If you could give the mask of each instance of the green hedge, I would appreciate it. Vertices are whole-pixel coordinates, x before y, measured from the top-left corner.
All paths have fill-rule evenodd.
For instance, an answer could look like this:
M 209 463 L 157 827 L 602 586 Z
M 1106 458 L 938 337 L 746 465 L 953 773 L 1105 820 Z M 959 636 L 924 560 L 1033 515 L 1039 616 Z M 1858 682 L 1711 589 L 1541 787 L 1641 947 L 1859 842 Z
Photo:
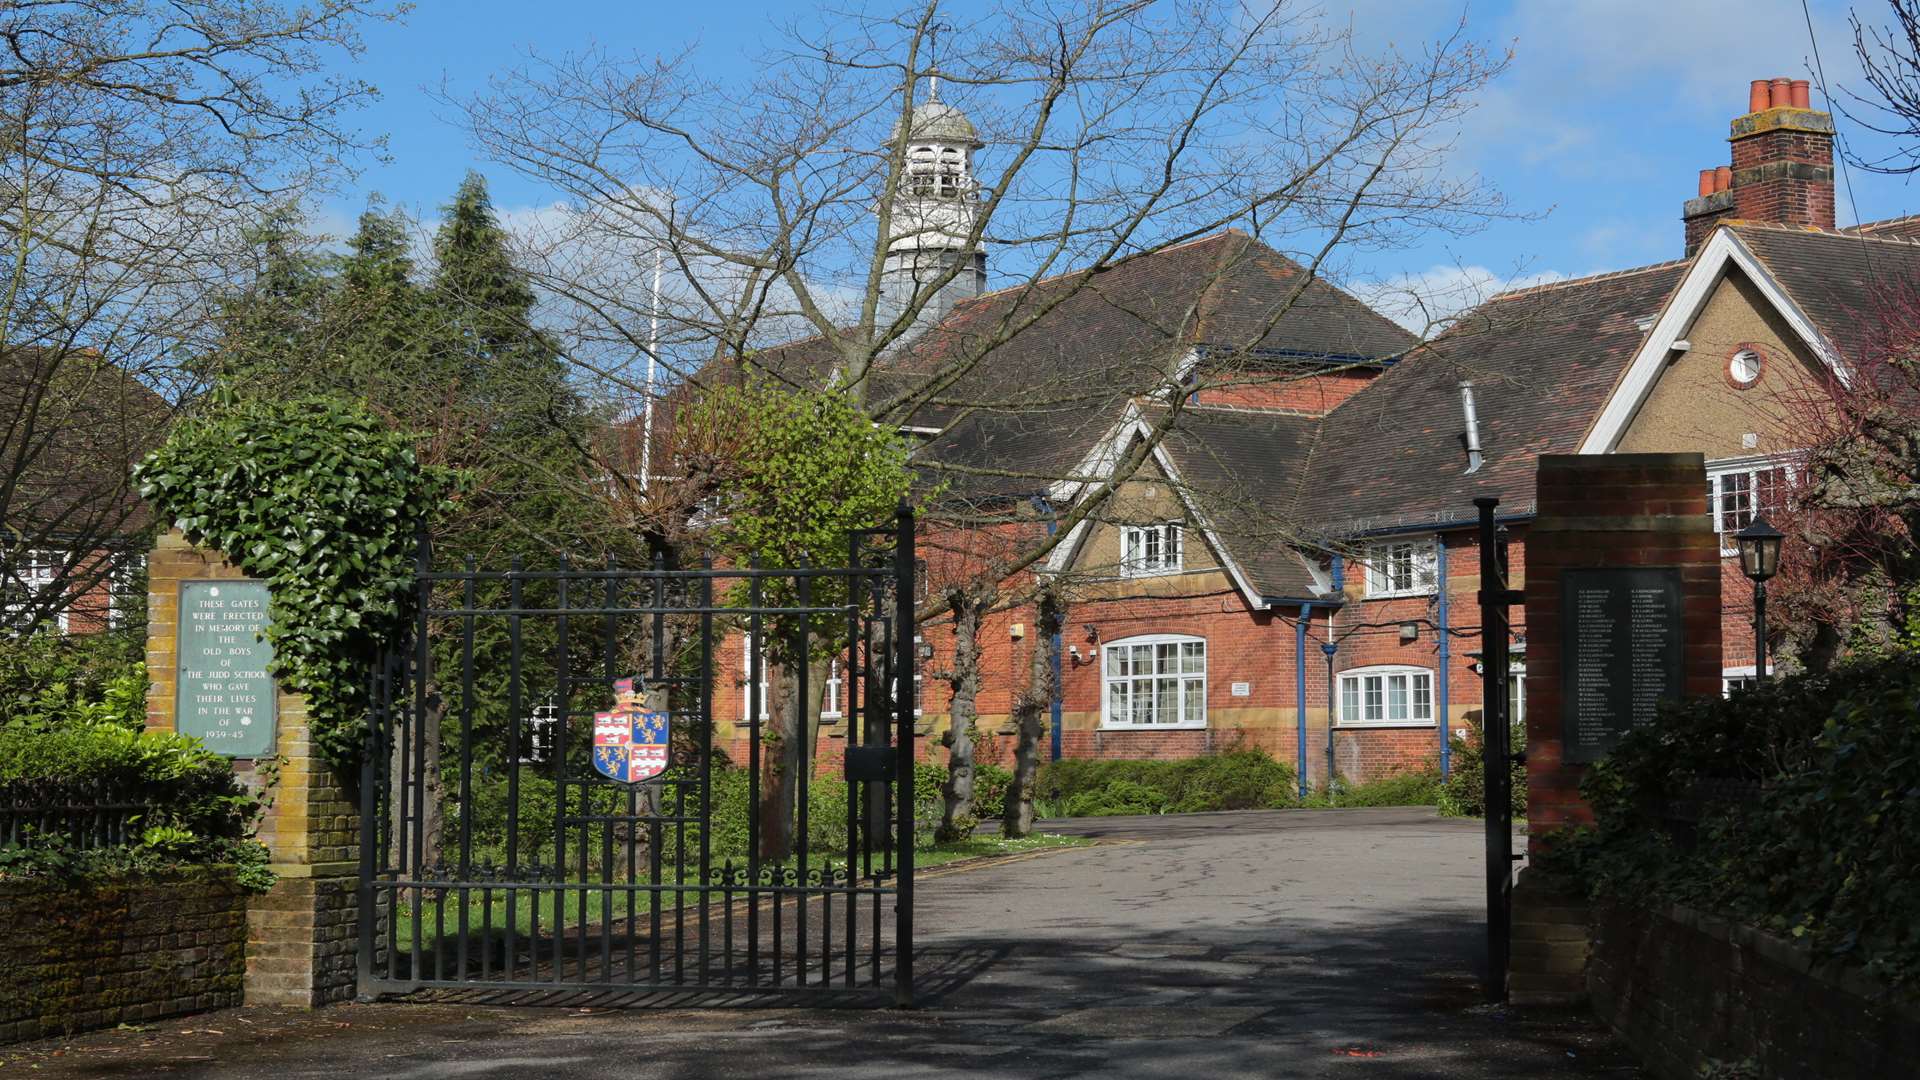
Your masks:
M 101 847 L 84 835 L 77 838 L 57 828 L 27 833 L 22 842 L 0 847 L 0 876 L 89 875 L 189 864 L 236 863 L 243 867 L 243 883 L 261 889 L 272 883 L 265 870 L 265 848 L 249 839 L 261 803 L 235 778 L 228 760 L 205 750 L 195 739 L 163 731 L 136 731 L 112 722 L 51 725 L 12 724 L 0 726 L 0 807 L 53 808 L 109 804 L 147 807 L 132 818 L 128 843 Z
M 1065 759 L 1042 765 L 1036 783 L 1036 795 L 1052 812 L 1074 817 L 1294 807 L 1299 805 L 1294 770 L 1260 750 L 1244 750 L 1176 761 L 1128 761 Z
M 1658 723 L 1631 735 L 1589 773 L 1581 789 L 1596 814 L 1596 827 L 1567 836 L 1551 852 L 1546 865 L 1578 876 L 1594 894 L 1637 903 L 1657 896 L 1715 912 L 1806 942 L 1827 958 L 1858 964 L 1891 983 L 1913 988 L 1920 972 L 1920 660 L 1905 658 L 1852 666 L 1828 675 L 1790 677 L 1730 698 L 1692 700 L 1664 711 Z M 1698 790 L 1702 780 L 1757 783 L 1745 796 L 1707 802 L 1692 843 L 1678 843 L 1663 806 Z
M 1454 732 L 1447 778 L 1439 786 L 1436 803 L 1444 817 L 1485 817 L 1485 759 L 1480 721 L 1468 720 L 1468 729 Z M 1526 769 L 1522 762 L 1511 765 L 1512 804 L 1516 818 L 1525 816 L 1527 801 Z M 1510 745 L 1516 752 L 1526 746 L 1525 725 L 1516 723 L 1511 726 Z

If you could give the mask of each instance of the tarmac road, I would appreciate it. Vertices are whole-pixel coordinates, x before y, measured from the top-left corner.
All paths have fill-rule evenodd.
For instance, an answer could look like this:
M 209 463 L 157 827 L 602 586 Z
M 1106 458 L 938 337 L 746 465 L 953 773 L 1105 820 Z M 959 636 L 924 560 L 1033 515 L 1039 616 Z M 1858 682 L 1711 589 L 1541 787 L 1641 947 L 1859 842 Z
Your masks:
M 1440 819 L 1424 808 L 1252 812 L 1054 823 L 1058 829 L 1099 836 L 1103 843 L 923 874 L 916 914 L 922 1007 L 915 1011 L 777 1008 L 682 1010 L 517 1008 L 398 1004 L 341 1006 L 309 1013 L 239 1009 L 69 1040 L 0 1049 L 0 1073 L 53 1077 L 488 1078 L 827 1078 L 842 1080 L 953 1077 L 1251 1078 L 1260 1077 L 1639 1077 L 1638 1068 L 1606 1031 L 1578 1012 L 1519 1012 L 1480 1005 L 1476 970 L 1483 939 L 1482 831 L 1479 822 Z

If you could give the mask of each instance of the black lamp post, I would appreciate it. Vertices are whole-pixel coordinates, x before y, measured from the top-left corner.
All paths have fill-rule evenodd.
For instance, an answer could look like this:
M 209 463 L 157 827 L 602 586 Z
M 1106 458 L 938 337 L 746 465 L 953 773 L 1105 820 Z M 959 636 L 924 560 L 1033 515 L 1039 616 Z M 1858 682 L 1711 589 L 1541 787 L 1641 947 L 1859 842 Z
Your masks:
M 1751 523 L 1736 535 L 1743 573 L 1754 582 L 1754 620 L 1756 639 L 1756 680 L 1763 682 L 1768 679 L 1766 619 L 1765 615 L 1766 581 L 1777 573 L 1784 534 L 1770 525 L 1763 516 L 1756 514 Z

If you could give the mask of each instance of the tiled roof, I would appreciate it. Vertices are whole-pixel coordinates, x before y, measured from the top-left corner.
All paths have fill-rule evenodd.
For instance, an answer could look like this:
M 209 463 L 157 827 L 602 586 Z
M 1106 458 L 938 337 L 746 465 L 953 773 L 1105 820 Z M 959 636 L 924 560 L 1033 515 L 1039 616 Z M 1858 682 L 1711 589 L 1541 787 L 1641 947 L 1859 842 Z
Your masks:
M 1814 323 L 1825 338 L 1845 355 L 1852 355 L 1871 342 L 1875 327 L 1882 324 L 1883 304 L 1909 304 L 1915 288 L 1920 285 L 1920 243 L 1902 237 L 1897 229 L 1876 229 L 1871 224 L 1863 234 L 1741 223 L 1729 226 Z
M 1316 597 L 1320 590 L 1294 545 L 1303 539 L 1292 530 L 1293 510 L 1306 470 L 1305 465 L 1319 433 L 1322 418 L 1311 415 L 1187 405 L 1162 445 L 1185 485 L 1184 492 L 1262 597 L 1304 599 Z
M 14 475 L 14 488 L 6 500 L 6 512 L 30 538 L 38 540 L 69 534 L 79 540 L 96 541 L 134 534 L 148 525 L 148 512 L 132 491 L 130 467 L 163 440 L 172 411 L 165 400 L 132 374 L 86 350 L 19 347 L 0 350 L 0 409 L 9 417 L 12 431 L 6 447 L 5 470 Z
M 948 356 L 976 354 L 1019 327 L 930 406 L 915 410 L 914 422 L 952 427 L 921 454 L 982 470 L 1004 469 L 1006 476 L 949 477 L 956 490 L 1023 496 L 1046 488 L 1044 477 L 1065 475 L 1118 420 L 1125 404 L 1166 377 L 1174 363 L 1196 345 L 1236 353 L 1237 366 L 1309 371 L 1329 361 L 1388 360 L 1413 345 L 1413 336 L 1345 293 L 1316 278 L 1287 304 L 1306 272 L 1291 260 L 1235 231 L 1120 262 L 1096 275 L 1068 275 L 989 294 L 956 306 L 947 319 L 886 362 L 897 386 L 912 384 L 911 371 L 937 371 Z
M 1487 301 L 1332 412 L 1325 421 L 1298 507 L 1301 517 L 1336 535 L 1471 518 L 1476 495 L 1496 494 L 1511 511 L 1526 512 L 1533 506 L 1534 460 L 1539 454 L 1573 452 L 1644 337 L 1647 326 L 1686 271 L 1686 262 L 1672 262 L 1505 293 Z M 1458 383 L 1473 381 L 1485 464 L 1474 475 L 1466 475 L 1465 428 Z

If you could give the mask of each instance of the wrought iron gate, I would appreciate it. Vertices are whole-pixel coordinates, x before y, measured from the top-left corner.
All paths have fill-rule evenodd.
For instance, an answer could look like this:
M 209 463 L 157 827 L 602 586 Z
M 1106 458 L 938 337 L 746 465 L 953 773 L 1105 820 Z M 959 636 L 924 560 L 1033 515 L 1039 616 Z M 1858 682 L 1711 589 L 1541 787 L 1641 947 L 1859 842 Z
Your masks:
M 422 545 L 415 625 L 373 674 L 373 712 L 362 789 L 359 979 L 363 996 L 444 988 L 507 991 L 885 992 L 910 1005 L 913 989 L 914 558 L 912 513 L 904 509 L 893 527 L 851 535 L 844 564 L 783 568 L 627 568 L 433 569 Z M 671 731 L 666 757 L 646 743 L 653 779 L 629 784 L 599 771 L 629 739 L 639 747 L 661 713 Z M 790 800 L 791 843 L 781 850 L 778 794 Z M 818 717 L 785 738 L 768 716 Z M 635 697 L 615 698 L 623 679 L 636 679 Z

